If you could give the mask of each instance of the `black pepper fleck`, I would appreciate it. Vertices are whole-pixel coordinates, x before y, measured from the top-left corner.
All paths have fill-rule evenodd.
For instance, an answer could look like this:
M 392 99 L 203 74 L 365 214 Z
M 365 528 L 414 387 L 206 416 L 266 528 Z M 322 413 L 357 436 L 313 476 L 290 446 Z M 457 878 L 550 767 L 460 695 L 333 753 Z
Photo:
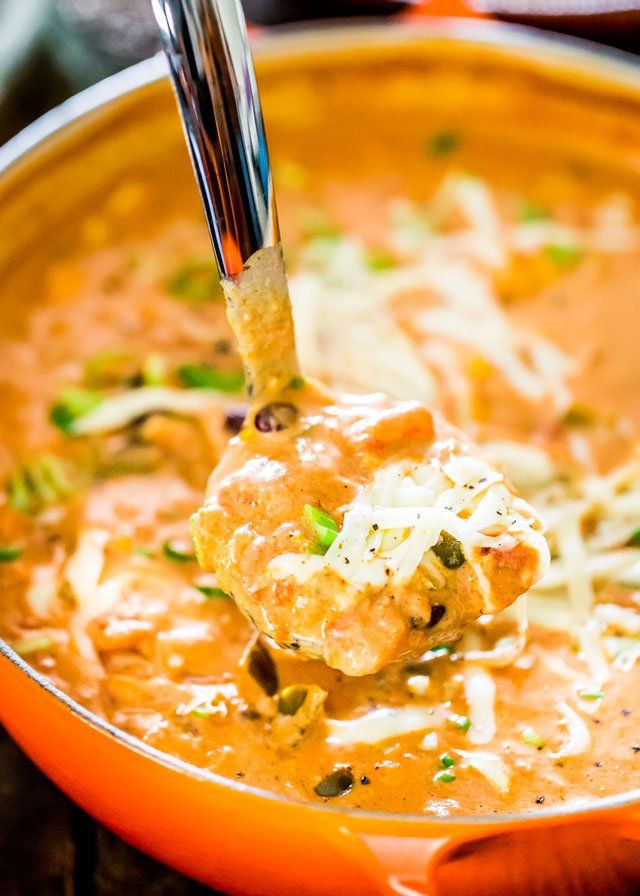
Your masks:
M 602 762 L 600 761 L 595 761 L 594 764 L 594 766 L 598 768 L 602 767 Z
M 360 779 L 360 783 L 363 785 L 367 785 L 370 784 L 370 779 L 365 775 L 363 775 Z
M 544 803 L 545 799 L 545 797 L 543 796 L 538 796 L 536 799 L 536 803 L 539 804 L 540 804 Z
M 633 744 L 631 748 L 632 749 L 634 753 L 636 753 L 640 752 L 640 745 Z
M 631 715 L 631 711 L 628 709 L 622 709 L 621 711 L 621 715 L 627 717 Z

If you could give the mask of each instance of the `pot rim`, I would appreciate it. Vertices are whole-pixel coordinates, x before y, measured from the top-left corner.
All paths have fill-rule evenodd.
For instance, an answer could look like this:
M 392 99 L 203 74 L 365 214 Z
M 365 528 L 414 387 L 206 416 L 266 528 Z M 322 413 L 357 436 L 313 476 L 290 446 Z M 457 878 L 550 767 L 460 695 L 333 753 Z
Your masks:
M 528 51 L 532 59 L 542 53 L 546 61 L 575 67 L 581 64 L 592 80 L 607 81 L 640 89 L 640 63 L 630 54 L 591 42 L 506 23 L 444 19 L 379 24 L 374 20 L 327 22 L 278 27 L 258 34 L 253 40 L 256 59 L 278 58 L 284 54 L 299 55 L 325 49 L 327 34 L 331 35 L 331 50 L 376 44 L 386 46 L 438 39 L 483 46 L 508 52 Z M 0 656 L 13 665 L 78 718 L 128 748 L 175 771 L 229 790 L 303 810 L 371 821 L 389 821 L 414 825 L 489 828 L 519 826 L 550 819 L 563 820 L 616 810 L 640 803 L 640 788 L 602 798 L 510 814 L 439 817 L 424 815 L 381 812 L 313 803 L 276 794 L 200 768 L 148 745 L 82 706 L 21 658 L 4 639 L 0 638 Z M 51 140 L 120 99 L 167 78 L 167 69 L 163 55 L 158 54 L 111 76 L 84 90 L 43 115 L 0 148 L 0 184 L 19 165 L 47 150 Z

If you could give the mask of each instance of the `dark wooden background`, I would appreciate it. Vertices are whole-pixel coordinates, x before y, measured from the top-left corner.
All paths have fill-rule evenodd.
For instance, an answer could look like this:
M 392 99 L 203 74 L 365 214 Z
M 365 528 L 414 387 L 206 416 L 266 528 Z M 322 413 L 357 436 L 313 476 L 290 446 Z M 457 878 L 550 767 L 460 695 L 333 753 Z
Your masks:
M 213 891 L 186 879 L 131 848 L 94 821 L 60 793 L 19 750 L 4 731 L 0 728 L 0 896 L 214 896 Z

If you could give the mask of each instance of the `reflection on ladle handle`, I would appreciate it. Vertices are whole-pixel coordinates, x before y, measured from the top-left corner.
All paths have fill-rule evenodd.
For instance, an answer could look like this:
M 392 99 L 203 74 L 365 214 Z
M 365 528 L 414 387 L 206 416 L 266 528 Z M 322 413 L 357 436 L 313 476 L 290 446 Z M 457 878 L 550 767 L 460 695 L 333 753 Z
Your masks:
M 198 181 L 221 278 L 234 276 L 256 251 L 279 243 L 278 223 L 273 196 L 267 146 L 252 60 L 249 52 L 244 17 L 238 0 L 152 0 L 179 103 L 187 139 Z
M 228 314 L 247 373 L 248 389 L 257 404 L 279 395 L 298 372 L 290 302 L 281 248 L 265 133 L 244 18 L 239 0 L 152 0 L 170 68 L 227 303 Z

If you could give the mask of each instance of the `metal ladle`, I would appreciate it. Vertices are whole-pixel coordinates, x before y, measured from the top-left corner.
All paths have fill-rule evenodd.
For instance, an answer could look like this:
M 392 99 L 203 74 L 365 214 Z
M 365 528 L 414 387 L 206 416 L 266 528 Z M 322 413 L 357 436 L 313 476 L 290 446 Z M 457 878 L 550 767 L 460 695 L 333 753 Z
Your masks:
M 228 314 L 246 370 L 250 397 L 262 403 L 282 391 L 298 372 L 291 308 L 282 253 L 264 125 L 244 17 L 239 0 L 152 0 L 163 42 L 208 225 L 220 278 L 227 300 Z

